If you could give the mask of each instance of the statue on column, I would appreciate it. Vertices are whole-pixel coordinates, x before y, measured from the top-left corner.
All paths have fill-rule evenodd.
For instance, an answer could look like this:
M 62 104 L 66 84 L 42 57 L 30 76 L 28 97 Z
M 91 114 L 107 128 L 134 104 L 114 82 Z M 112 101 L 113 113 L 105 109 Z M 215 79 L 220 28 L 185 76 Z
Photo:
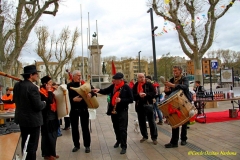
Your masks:
M 97 37 L 97 36 L 96 32 L 95 31 L 93 35 L 91 36 L 95 38 Z
M 106 74 L 106 69 L 105 62 L 103 62 L 102 71 L 103 75 Z
M 94 34 L 91 36 L 93 37 L 92 40 L 92 45 L 97 45 L 97 37 L 96 39 L 97 35 L 95 31 Z

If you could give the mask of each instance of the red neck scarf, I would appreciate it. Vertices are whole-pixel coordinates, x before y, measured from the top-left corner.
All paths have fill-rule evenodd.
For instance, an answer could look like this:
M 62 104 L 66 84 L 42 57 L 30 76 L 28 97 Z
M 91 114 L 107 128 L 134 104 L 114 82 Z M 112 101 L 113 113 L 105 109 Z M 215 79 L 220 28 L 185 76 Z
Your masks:
M 123 80 L 121 83 L 117 85 L 115 83 L 114 88 L 114 94 L 112 98 L 112 105 L 115 106 L 116 104 L 115 100 L 116 102 L 116 98 L 118 98 L 120 93 L 120 92 L 119 88 L 120 89 L 122 86 L 123 88 L 124 82 Z
M 54 97 L 53 102 L 51 105 L 50 103 L 51 109 L 54 113 L 57 109 L 57 107 L 55 98 Z M 45 88 L 41 87 L 43 88 L 40 88 L 40 93 L 43 94 L 47 99 L 48 97 L 48 92 Z M 53 89 L 50 91 L 53 92 Z
M 138 82 L 137 92 L 140 93 L 142 93 L 144 91 L 142 86 L 146 83 L 144 82 Z

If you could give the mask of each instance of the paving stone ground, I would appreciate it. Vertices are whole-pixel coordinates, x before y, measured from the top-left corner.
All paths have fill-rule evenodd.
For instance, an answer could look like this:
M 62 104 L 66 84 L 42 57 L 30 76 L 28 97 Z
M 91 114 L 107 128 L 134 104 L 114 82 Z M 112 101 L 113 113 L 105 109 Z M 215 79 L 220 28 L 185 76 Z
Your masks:
M 124 156 L 120 154 L 120 148 L 113 148 L 115 141 L 115 137 L 110 117 L 105 114 L 107 105 L 106 96 L 98 96 L 98 100 L 101 106 L 97 110 L 97 115 L 95 120 L 91 120 L 91 130 L 92 128 L 91 137 L 91 153 L 84 153 L 85 149 L 82 144 L 82 135 L 80 132 L 80 139 L 81 147 L 79 151 L 72 153 L 73 144 L 71 134 L 71 129 L 66 131 L 62 129 L 62 136 L 57 139 L 57 153 L 60 157 L 59 160 L 133 160 L 186 160 L 240 160 L 240 120 L 217 123 L 205 123 L 207 124 L 196 123 L 188 128 L 188 144 L 185 146 L 181 146 L 179 140 L 179 147 L 167 149 L 163 146 L 170 141 L 171 133 L 171 128 L 168 124 L 158 125 L 158 144 L 154 146 L 151 140 L 141 143 L 138 141 L 142 138 L 141 134 L 134 131 L 134 120 L 138 119 L 134 108 L 134 104 L 129 105 L 128 141 L 127 139 L 128 145 L 127 152 Z M 231 102 L 219 102 L 217 108 L 206 109 L 205 112 L 228 110 L 232 108 Z M 39 160 L 44 159 L 41 157 L 40 142 L 37 154 L 37 159 Z M 222 155 L 225 154 L 229 154 L 232 153 L 236 153 L 236 155 Z M 203 154 L 201 155 L 195 155 L 197 154 Z

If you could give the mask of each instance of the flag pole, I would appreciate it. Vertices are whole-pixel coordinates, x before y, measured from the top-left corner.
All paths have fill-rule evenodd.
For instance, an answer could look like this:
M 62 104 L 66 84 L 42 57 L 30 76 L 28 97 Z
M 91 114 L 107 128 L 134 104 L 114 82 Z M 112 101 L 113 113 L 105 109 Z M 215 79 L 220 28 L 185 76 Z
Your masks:
M 90 60 L 90 59 L 88 47 L 89 43 L 88 45 L 88 27 L 87 29 L 87 50 L 88 62 L 88 66 L 87 64 L 88 68 L 88 74 L 90 74 L 90 62 L 89 64 Z M 88 76 L 87 74 L 87 79 L 85 80 L 88 80 Z
M 91 48 L 90 35 L 90 24 L 89 15 L 89 11 L 88 13 L 88 25 L 89 37 L 88 35 L 89 40 L 89 44 L 90 56 L 90 66 L 89 64 L 90 68 L 91 82 L 92 84 L 92 60 L 93 62 L 92 57 L 91 53 L 92 54 L 91 52 Z
M 98 71 L 99 81 L 99 88 L 101 88 L 100 75 L 101 62 L 101 58 L 99 57 L 101 57 L 99 51 L 98 36 L 99 38 L 98 32 L 97 19 L 96 21 L 96 26 L 97 40 L 97 49 L 98 55 L 99 59 L 98 57 L 99 61 Z
M 83 37 L 82 24 L 82 7 L 80 3 L 81 18 L 81 34 L 82 48 L 82 72 L 83 70 L 82 74 L 83 80 L 85 80 L 85 76 L 84 63 L 83 49 Z

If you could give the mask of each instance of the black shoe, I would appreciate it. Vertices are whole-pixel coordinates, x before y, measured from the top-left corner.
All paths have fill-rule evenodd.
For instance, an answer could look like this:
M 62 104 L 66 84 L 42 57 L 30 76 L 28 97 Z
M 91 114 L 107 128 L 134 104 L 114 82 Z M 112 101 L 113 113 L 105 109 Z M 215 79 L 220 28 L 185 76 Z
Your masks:
M 187 129 L 190 129 L 189 125 L 188 127 L 187 125 Z
M 74 147 L 72 150 L 72 152 L 76 152 L 81 148 Z
M 176 145 L 169 143 L 167 144 L 165 144 L 165 148 L 174 148 L 178 147 L 177 143 Z
M 56 137 L 58 137 L 62 136 L 62 134 L 60 134 Z
M 119 153 L 121 154 L 125 154 L 126 152 L 126 148 L 122 148 L 121 152 Z
M 114 148 L 118 148 L 120 144 L 121 143 L 116 142 L 114 146 Z
M 62 129 L 64 130 L 69 130 L 71 128 L 69 127 L 65 128 Z
M 90 147 L 86 147 L 85 149 L 85 153 L 89 153 L 90 151 Z
M 181 141 L 181 145 L 183 146 L 187 144 L 187 142 L 185 141 Z
M 149 138 L 145 138 L 143 137 L 140 141 L 140 143 L 142 143 L 148 139 Z

